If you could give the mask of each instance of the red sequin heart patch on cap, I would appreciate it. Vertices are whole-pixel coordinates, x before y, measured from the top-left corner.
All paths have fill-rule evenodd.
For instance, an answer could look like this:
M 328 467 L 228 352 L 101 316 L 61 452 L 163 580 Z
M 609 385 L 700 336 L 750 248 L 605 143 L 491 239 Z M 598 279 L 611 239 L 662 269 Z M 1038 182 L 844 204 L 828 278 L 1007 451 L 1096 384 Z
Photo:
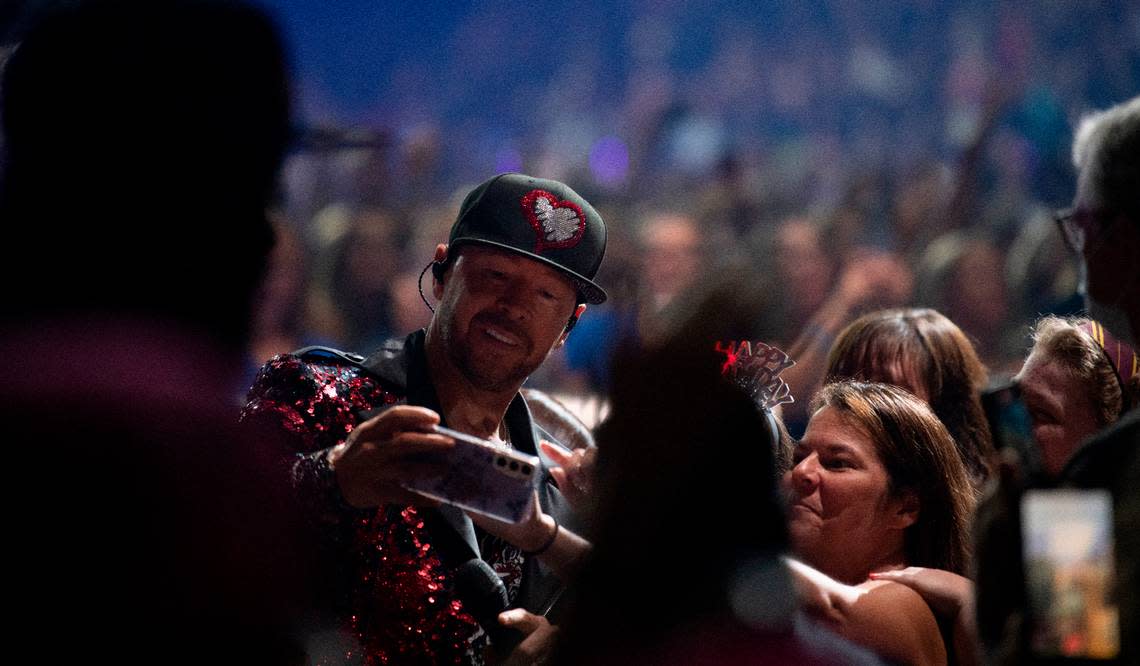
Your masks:
M 521 198 L 523 212 L 536 234 L 535 253 L 540 253 L 546 249 L 567 248 L 577 245 L 584 235 L 586 225 L 585 217 L 579 205 L 569 201 L 560 201 L 553 195 L 543 190 L 536 189 L 529 192 Z

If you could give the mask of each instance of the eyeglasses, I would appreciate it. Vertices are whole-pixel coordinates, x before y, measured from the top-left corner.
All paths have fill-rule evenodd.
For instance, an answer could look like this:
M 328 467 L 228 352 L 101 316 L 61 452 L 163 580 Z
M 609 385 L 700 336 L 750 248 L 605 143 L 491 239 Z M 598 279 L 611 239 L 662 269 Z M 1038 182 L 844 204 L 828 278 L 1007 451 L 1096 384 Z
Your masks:
M 1054 213 L 1054 218 L 1057 223 L 1066 246 L 1073 252 L 1077 254 L 1081 253 L 1085 244 L 1087 233 L 1093 222 L 1099 215 L 1092 210 L 1078 208 L 1067 208 Z

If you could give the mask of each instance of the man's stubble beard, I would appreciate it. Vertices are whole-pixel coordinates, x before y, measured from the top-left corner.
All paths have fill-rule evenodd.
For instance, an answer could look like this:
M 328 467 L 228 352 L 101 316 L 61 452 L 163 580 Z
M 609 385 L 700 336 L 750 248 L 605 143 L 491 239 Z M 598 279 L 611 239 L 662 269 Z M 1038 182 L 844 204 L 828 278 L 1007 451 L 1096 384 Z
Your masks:
M 449 359 L 455 367 L 472 386 L 480 390 L 491 392 L 498 392 L 518 389 L 529 376 L 541 363 L 531 365 L 524 363 L 518 363 L 506 368 L 503 363 L 490 360 L 481 363 L 471 351 L 471 346 L 457 336 L 453 326 L 448 322 L 441 327 L 441 337 Z M 469 329 L 468 336 L 474 333 Z

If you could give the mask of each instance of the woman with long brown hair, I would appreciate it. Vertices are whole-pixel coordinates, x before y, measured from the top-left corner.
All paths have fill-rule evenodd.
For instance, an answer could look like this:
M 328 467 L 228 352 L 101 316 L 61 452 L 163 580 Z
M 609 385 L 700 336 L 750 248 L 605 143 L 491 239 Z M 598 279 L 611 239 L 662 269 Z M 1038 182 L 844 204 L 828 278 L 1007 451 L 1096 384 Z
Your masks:
M 980 400 L 980 393 L 987 379 L 987 373 L 973 345 L 960 328 L 938 311 L 931 309 L 907 308 L 876 311 L 863 316 L 851 323 L 840 333 L 829 354 L 825 381 L 849 379 L 887 383 L 902 387 L 927 402 L 952 436 L 972 481 L 977 489 L 988 478 L 993 447 L 991 436 Z
M 845 381 L 826 385 L 813 401 L 814 412 L 803 439 L 795 447 L 792 467 L 783 477 L 789 505 L 789 532 L 795 555 L 809 566 L 791 563 L 805 605 L 846 637 L 896 662 L 938 664 L 946 662 L 947 650 L 932 611 L 917 593 L 897 583 L 873 580 L 873 574 L 915 566 L 938 568 L 962 574 L 969 560 L 969 528 L 975 493 L 950 435 L 925 402 L 892 385 Z

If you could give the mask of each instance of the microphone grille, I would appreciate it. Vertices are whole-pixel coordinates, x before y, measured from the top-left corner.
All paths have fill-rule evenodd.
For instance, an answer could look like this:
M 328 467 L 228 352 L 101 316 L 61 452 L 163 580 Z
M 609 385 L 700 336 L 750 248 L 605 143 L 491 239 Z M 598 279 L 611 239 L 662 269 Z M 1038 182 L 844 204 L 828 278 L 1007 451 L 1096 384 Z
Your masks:
M 478 558 L 467 561 L 458 567 L 454 575 L 454 582 L 457 595 L 466 607 L 467 611 L 477 619 L 485 617 L 495 617 L 509 606 L 509 598 L 505 585 L 489 564 Z

